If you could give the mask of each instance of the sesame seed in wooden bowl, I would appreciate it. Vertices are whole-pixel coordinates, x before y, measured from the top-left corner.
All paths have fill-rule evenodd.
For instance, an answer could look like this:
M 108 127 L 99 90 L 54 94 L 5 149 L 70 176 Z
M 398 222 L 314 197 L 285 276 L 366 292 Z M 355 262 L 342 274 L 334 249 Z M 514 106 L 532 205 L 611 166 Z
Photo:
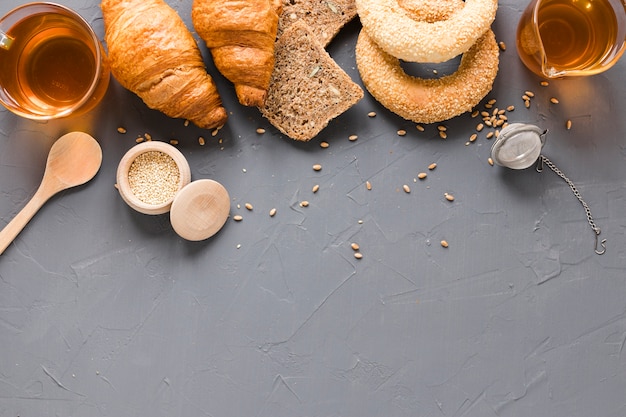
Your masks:
M 185 186 L 190 183 L 191 175 L 189 164 L 182 153 L 170 144 L 158 141 L 148 141 L 134 146 L 122 157 L 117 170 L 117 188 L 123 200 L 133 209 L 144 214 L 156 215 L 168 212 L 176 194 Z

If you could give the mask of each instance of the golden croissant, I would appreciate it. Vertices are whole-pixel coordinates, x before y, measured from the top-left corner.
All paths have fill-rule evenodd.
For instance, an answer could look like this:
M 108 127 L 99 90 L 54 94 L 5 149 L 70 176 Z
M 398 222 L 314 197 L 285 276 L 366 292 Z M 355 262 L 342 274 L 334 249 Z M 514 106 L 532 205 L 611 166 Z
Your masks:
M 108 58 L 112 73 L 121 85 L 139 96 L 150 108 L 158 110 L 171 117 L 186 119 L 203 128 L 219 128 L 225 124 L 227 116 L 214 81 L 207 72 L 201 53 L 192 35 L 178 14 L 162 0 L 102 0 L 101 5 L 104 21 Z
M 281 0 L 194 0 L 192 7 L 192 22 L 197 33 L 205 42 L 211 53 L 216 68 L 229 80 L 234 84 L 238 100 L 244 106 L 263 106 L 274 65 L 274 46 L 282 4 Z

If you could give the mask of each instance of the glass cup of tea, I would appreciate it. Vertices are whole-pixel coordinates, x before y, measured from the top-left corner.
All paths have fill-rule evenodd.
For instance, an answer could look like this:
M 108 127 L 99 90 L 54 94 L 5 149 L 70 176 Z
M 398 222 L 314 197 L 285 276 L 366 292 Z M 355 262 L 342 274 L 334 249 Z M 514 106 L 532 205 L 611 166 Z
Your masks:
M 104 96 L 109 85 L 110 71 L 106 64 L 104 51 L 100 42 L 90 25 L 76 12 L 62 5 L 44 2 L 34 2 L 17 7 L 0 19 L 0 103 L 16 114 L 30 119 L 46 120 L 82 114 L 94 108 Z
M 516 46 L 521 60 L 533 73 L 545 78 L 559 78 L 567 76 L 579 76 L 592 75 L 608 70 L 621 58 L 626 46 L 626 12 L 623 0 L 532 0 L 520 18 L 517 29 Z

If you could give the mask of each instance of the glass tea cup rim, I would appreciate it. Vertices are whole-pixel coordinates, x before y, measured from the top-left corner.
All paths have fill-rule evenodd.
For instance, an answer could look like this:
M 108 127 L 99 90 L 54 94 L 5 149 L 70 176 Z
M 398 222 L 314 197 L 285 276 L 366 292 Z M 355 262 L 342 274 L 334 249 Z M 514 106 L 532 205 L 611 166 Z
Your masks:
M 527 7 L 533 7 L 532 14 L 533 30 L 538 40 L 539 38 L 538 46 L 541 53 L 540 71 L 542 76 L 548 79 L 557 79 L 566 77 L 570 77 L 594 75 L 608 70 L 614 66 L 621 58 L 626 51 L 626 25 L 619 23 L 620 19 L 623 22 L 626 18 L 626 0 L 608 0 L 608 4 L 615 13 L 615 17 L 618 21 L 616 37 L 616 42 L 604 55 L 602 59 L 606 64 L 594 69 L 556 69 L 550 65 L 545 49 L 544 44 L 541 40 L 541 35 L 539 29 L 539 12 L 541 4 L 547 0 L 535 0 Z M 619 42 L 620 38 L 624 40 Z
M 100 77 L 103 70 L 103 56 L 100 41 L 91 25 L 78 12 L 67 6 L 57 3 L 56 2 L 29 2 L 16 7 L 6 13 L 0 17 L 0 48 L 8 50 L 15 40 L 2 30 L 3 23 L 10 18 L 23 13 L 17 21 L 12 23 L 11 27 L 23 19 L 30 16 L 49 13 L 45 11 L 40 13 L 30 14 L 25 10 L 39 6 L 45 6 L 62 11 L 72 16 L 86 31 L 89 35 L 95 47 L 96 57 L 96 71 L 90 86 L 81 99 L 69 108 L 53 115 L 44 115 L 34 114 L 20 110 L 17 106 L 6 106 L 7 102 L 4 97 L 0 96 L 0 101 L 11 111 L 21 116 L 34 120 L 47 120 L 61 118 L 69 115 L 78 110 L 87 103 L 98 87 Z

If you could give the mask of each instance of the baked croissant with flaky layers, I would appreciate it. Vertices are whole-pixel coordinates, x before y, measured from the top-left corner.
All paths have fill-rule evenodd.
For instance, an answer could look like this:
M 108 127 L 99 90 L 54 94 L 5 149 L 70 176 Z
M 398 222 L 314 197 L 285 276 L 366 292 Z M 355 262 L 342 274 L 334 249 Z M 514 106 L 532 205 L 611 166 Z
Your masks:
M 274 65 L 274 46 L 282 4 L 281 0 L 194 0 L 192 7 L 192 22 L 197 33 L 205 42 L 211 53 L 216 68 L 229 80 L 234 84 L 238 100 L 244 106 L 263 106 Z
M 227 116 L 214 81 L 207 72 L 201 53 L 192 35 L 178 14 L 162 0 L 102 0 L 101 5 L 105 29 L 105 39 L 108 49 L 108 60 L 112 73 L 122 86 L 138 95 L 150 108 L 158 110 L 171 117 L 184 118 L 203 128 L 219 128 L 225 124 Z

